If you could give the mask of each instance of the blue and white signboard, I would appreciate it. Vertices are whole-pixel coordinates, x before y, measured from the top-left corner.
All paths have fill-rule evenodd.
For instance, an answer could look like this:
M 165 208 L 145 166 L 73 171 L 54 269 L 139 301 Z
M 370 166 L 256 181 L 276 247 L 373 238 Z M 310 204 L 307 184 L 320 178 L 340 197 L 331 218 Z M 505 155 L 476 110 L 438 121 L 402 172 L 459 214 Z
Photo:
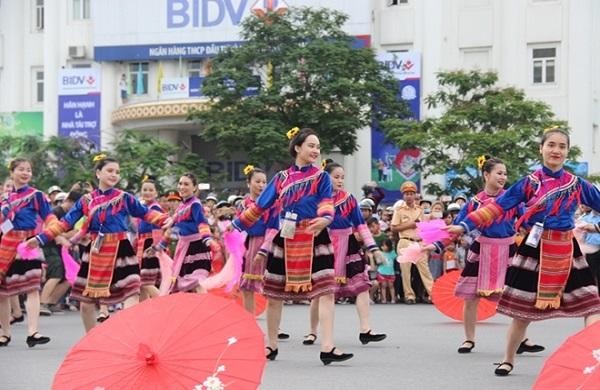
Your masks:
M 64 137 L 82 138 L 87 140 L 94 144 L 97 150 L 100 150 L 100 105 L 101 95 L 100 70 L 92 68 L 86 68 L 84 69 L 63 69 L 59 70 L 58 79 L 58 135 Z
M 126 0 L 91 1 L 91 13 L 93 18 L 94 56 L 95 61 L 153 61 L 171 59 L 205 58 L 214 56 L 225 48 L 241 44 L 242 39 L 239 34 L 241 21 L 252 14 L 252 9 L 263 8 L 299 7 L 303 6 L 332 8 L 347 14 L 349 18 L 344 27 L 346 32 L 354 36 L 369 35 L 371 31 L 371 7 L 369 1 L 311 0 Z
M 402 183 L 408 180 L 413 181 L 420 187 L 421 173 L 416 169 L 419 162 L 421 153 L 418 149 L 412 149 L 400 150 L 394 145 L 386 143 L 384 134 L 374 125 L 371 132 L 371 177 L 386 193 L 385 201 L 401 198 L 399 190 Z M 421 91 L 420 87 L 421 69 L 421 58 L 419 52 L 403 52 L 397 53 L 379 52 L 376 59 L 389 70 L 398 81 L 397 98 L 405 101 L 408 105 L 412 114 L 412 119 L 420 120 L 420 111 Z
M 160 99 L 177 99 L 186 98 L 190 97 L 190 78 L 179 77 L 181 78 L 166 78 L 161 81 L 160 94 Z

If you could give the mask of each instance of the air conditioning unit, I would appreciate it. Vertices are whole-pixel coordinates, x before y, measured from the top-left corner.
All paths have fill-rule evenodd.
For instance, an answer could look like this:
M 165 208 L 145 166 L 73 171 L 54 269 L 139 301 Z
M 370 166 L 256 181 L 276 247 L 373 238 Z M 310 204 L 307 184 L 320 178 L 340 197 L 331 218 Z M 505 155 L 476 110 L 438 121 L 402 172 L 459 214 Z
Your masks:
M 86 50 L 85 46 L 69 46 L 68 51 L 69 57 L 72 59 L 81 59 L 86 57 Z

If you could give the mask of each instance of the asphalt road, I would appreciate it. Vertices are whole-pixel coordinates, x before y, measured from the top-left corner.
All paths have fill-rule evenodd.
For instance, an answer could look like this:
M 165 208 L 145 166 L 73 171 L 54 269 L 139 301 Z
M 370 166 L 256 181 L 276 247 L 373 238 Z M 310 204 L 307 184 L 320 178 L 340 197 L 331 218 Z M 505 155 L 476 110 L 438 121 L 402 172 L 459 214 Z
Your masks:
M 261 390 L 414 389 L 482 389 L 491 390 L 530 389 L 546 358 L 570 335 L 578 331 L 583 325 L 582 319 L 560 319 L 531 324 L 529 337 L 537 343 L 545 345 L 548 349 L 540 354 L 519 356 L 513 375 L 503 378 L 493 376 L 494 362 L 501 361 L 508 318 L 498 315 L 480 324 L 477 330 L 477 344 L 473 353 L 461 356 L 455 352 L 463 339 L 462 325 L 443 316 L 432 305 L 372 305 L 372 324 L 375 331 L 388 333 L 386 341 L 362 346 L 358 340 L 358 321 L 354 305 L 336 305 L 336 344 L 346 352 L 353 352 L 356 356 L 347 362 L 325 366 L 319 361 L 319 345 L 305 346 L 301 344 L 302 336 L 308 332 L 308 305 L 292 305 L 284 307 L 282 329 L 291 334 L 291 339 L 280 343 L 277 361 L 267 363 Z M 53 376 L 70 347 L 83 335 L 83 329 L 77 312 L 41 318 L 41 331 L 53 338 L 51 343 L 30 349 L 25 345 L 26 329 L 24 324 L 17 324 L 13 330 L 13 340 L 7 348 L 0 348 L 0 390 L 37 390 L 50 388 Z M 265 328 L 265 318 L 259 318 L 259 324 Z

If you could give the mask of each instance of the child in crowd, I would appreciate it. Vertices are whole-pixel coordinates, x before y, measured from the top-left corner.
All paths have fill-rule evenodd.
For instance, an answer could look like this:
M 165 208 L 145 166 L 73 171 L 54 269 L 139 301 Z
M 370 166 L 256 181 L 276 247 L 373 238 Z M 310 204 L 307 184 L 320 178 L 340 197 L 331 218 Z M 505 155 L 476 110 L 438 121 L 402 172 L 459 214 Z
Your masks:
M 396 303 L 396 296 L 394 288 L 395 276 L 394 264 L 396 260 L 397 254 L 394 248 L 393 242 L 389 239 L 386 238 L 383 242 L 382 247 L 384 258 L 384 262 L 377 267 L 377 279 L 380 285 L 380 293 L 381 303 L 388 303 L 386 302 Z M 389 294 L 389 300 L 387 299 Z

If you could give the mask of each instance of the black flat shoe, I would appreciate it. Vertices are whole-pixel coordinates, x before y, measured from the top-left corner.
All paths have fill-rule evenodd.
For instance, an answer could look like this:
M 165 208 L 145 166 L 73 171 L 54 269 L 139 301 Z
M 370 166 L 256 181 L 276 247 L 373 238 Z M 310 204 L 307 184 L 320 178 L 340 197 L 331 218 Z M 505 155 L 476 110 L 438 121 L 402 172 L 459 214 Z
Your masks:
M 272 349 L 271 347 L 267 346 L 266 349 L 270 351 L 269 352 L 266 356 L 266 360 L 267 359 L 272 361 L 275 360 L 277 355 L 278 355 L 278 349 Z
M 96 320 L 98 323 L 102 323 L 108 319 L 109 317 L 110 319 L 110 315 L 104 313 L 100 313 L 97 317 Z
M 525 343 L 529 340 L 528 339 L 524 339 L 520 344 L 517 350 L 516 354 L 521 354 L 525 352 L 531 353 L 535 353 L 540 352 L 545 350 L 545 347 L 540 345 L 528 345 Z
M 508 376 L 513 369 L 513 364 L 512 364 L 508 362 L 503 362 L 499 364 L 498 365 L 494 372 L 496 376 Z M 502 368 L 500 367 L 505 366 L 509 368 Z
M 463 344 L 457 350 L 459 354 L 461 354 L 470 353 L 474 347 L 475 346 L 475 342 L 470 340 L 467 340 L 463 342 Z
M 42 336 L 37 333 L 39 332 L 36 332 L 32 335 L 27 337 L 26 342 L 29 348 L 31 348 L 38 344 L 40 345 L 47 344 L 50 340 L 50 338 L 46 336 Z M 40 337 L 35 337 L 37 335 Z
M 6 336 L 2 335 L 1 337 L 0 335 L 0 347 L 5 347 L 10 343 L 11 339 L 11 337 L 10 336 Z
M 320 359 L 323 363 L 324 365 L 328 365 L 333 362 L 340 362 L 345 361 L 351 359 L 354 355 L 351 353 L 334 354 L 334 352 L 336 348 L 335 347 L 329 352 L 321 352 L 320 355 Z
M 24 321 L 24 315 L 22 314 L 21 316 L 17 317 L 12 317 L 10 321 L 10 323 L 11 325 L 15 323 L 20 323 Z
M 290 338 L 290 335 L 286 333 L 282 332 L 279 332 L 277 338 L 278 336 L 278 340 L 286 340 Z
M 302 342 L 303 345 L 313 345 L 315 342 L 317 338 L 316 334 L 311 333 L 309 334 L 304 336 L 304 340 Z
M 378 342 L 383 340 L 388 336 L 385 334 L 372 334 L 370 329 L 368 332 L 362 333 L 359 334 L 359 338 L 360 342 L 364 345 L 369 343 L 370 342 Z

